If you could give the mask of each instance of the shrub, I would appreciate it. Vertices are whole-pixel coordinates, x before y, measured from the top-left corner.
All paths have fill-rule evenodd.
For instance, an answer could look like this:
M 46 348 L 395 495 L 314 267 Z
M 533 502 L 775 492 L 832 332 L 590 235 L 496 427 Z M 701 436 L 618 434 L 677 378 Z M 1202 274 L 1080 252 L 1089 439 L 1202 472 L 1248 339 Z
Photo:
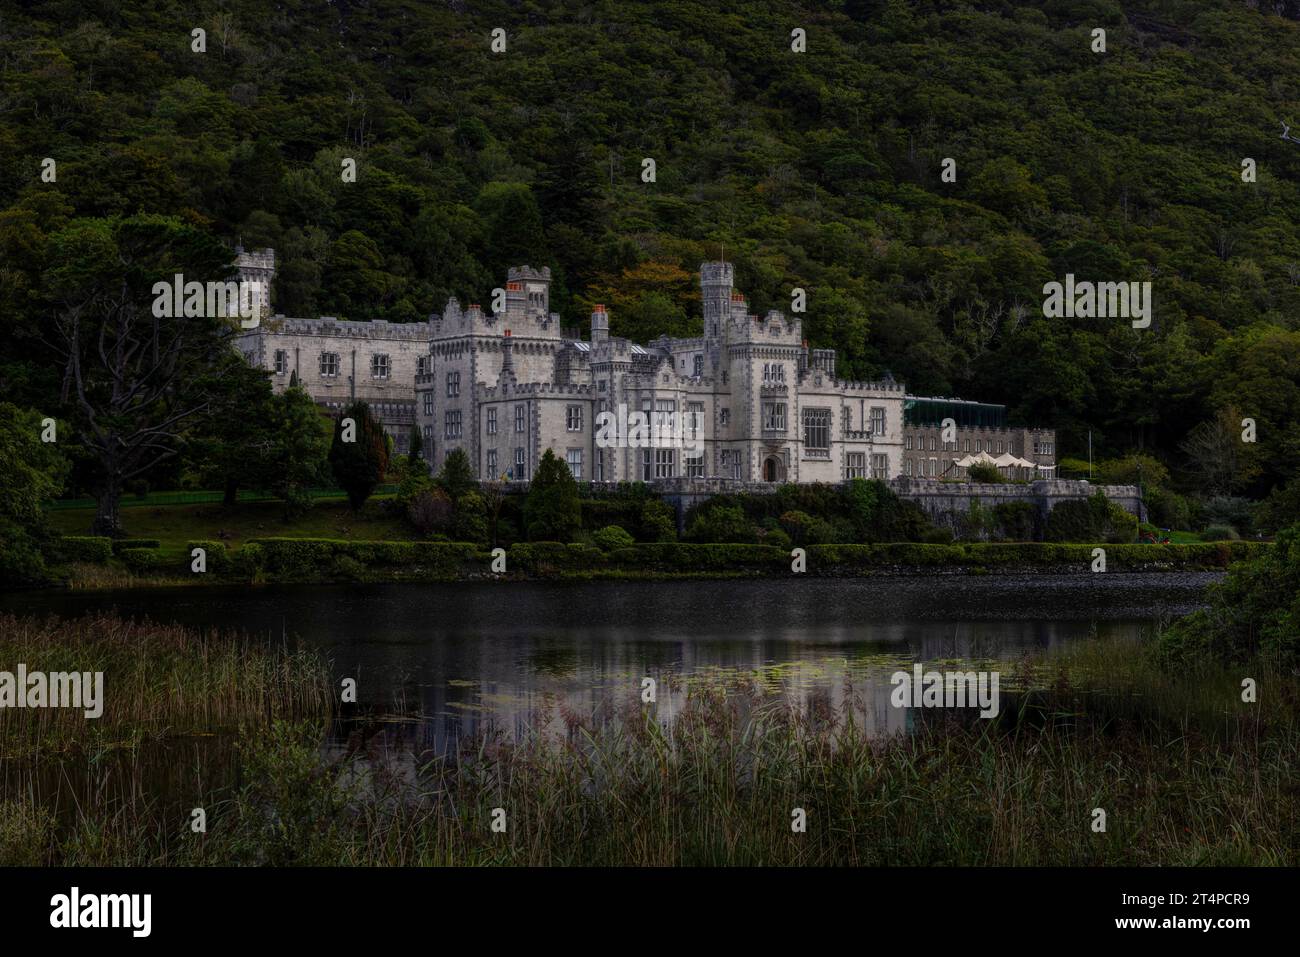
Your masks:
M 1238 552 L 1251 557 L 1230 566 L 1225 580 L 1207 590 L 1209 606 L 1179 620 L 1161 634 L 1159 649 L 1165 660 L 1191 666 L 1207 661 L 1243 661 L 1259 653 L 1293 667 L 1300 659 L 1300 524 L 1279 532 L 1275 545 L 1251 548 L 1251 543 L 1219 543 L 1202 547 Z
M 443 530 L 449 527 L 452 520 L 454 507 L 448 494 L 440 488 L 428 487 L 415 493 L 406 508 L 406 516 L 413 528 L 421 534 L 426 536 Z
M 56 542 L 55 548 L 60 558 L 65 561 L 77 561 L 102 564 L 108 562 L 112 555 L 112 538 L 98 536 L 65 536 Z
M 464 450 L 457 448 L 448 453 L 434 482 L 455 502 L 468 492 L 477 487 L 477 481 L 468 457 Z
M 955 538 L 952 529 L 941 527 L 937 527 L 926 530 L 923 534 L 922 542 L 928 544 L 951 544 Z
M 738 505 L 719 505 L 711 508 L 703 507 L 699 509 L 688 530 L 688 536 L 692 541 L 706 543 L 754 543 L 756 539 L 756 529 Z
M 1108 499 L 1101 490 L 1097 491 L 1087 499 L 1069 500 L 1057 503 L 1049 514 L 1045 530 L 1045 539 L 1054 542 L 1132 542 L 1136 535 L 1137 525 L 1136 517 Z
M 1027 542 L 1037 540 L 1038 510 L 1034 503 L 1018 501 L 1000 503 L 993 508 L 993 519 L 998 536 L 1006 540 Z
M 1206 542 L 1227 541 L 1238 540 L 1240 537 L 1236 530 L 1229 526 L 1214 525 L 1206 528 L 1200 535 L 1201 540 Z
M 788 511 L 781 515 L 779 521 L 780 528 L 787 534 L 794 545 L 801 546 L 830 543 L 833 539 L 833 531 L 829 524 L 802 511 Z
M 464 542 L 483 543 L 487 541 L 487 521 L 485 501 L 479 492 L 467 489 L 455 501 L 452 522 L 452 537 L 457 541 Z
M 1253 504 L 1249 499 L 1236 496 L 1221 495 L 1209 498 L 1201 503 L 1199 519 L 1203 526 L 1226 526 L 1241 530 L 1248 531 L 1252 528 L 1251 524 Z
M 187 570 L 192 568 L 194 548 L 202 548 L 205 552 L 206 573 L 222 574 L 231 570 L 231 561 L 225 544 L 221 541 L 205 540 L 194 540 L 187 543 L 185 549 L 185 566 Z
M 165 560 L 161 553 L 155 549 L 147 548 L 128 548 L 122 550 L 118 556 L 128 569 L 135 573 L 140 574 L 155 571 L 163 567 Z
M 789 534 L 780 528 L 763 531 L 759 544 L 780 549 L 786 552 L 790 551 L 793 546 L 793 542 Z
M 634 537 L 622 527 L 614 525 L 609 525 L 598 530 L 593 536 L 594 543 L 604 551 L 610 551 L 620 548 L 631 547 L 635 542 Z
M 259 577 L 265 566 L 266 556 L 264 547 L 256 542 L 245 542 L 236 553 L 233 560 L 235 570 L 243 577 L 254 579 Z
M 647 542 L 671 542 L 677 539 L 676 512 L 665 503 L 656 499 L 644 501 L 640 510 L 641 538 Z
M 967 471 L 968 479 L 971 482 L 998 484 L 1004 482 L 1004 477 L 995 465 L 985 462 L 977 462 L 970 465 Z

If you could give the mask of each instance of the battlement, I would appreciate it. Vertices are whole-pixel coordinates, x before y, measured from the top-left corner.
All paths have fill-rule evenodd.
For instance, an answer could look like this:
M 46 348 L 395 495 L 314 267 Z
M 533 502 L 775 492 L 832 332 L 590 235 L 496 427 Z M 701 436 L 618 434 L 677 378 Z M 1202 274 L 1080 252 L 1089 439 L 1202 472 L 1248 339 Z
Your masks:
M 389 323 L 383 320 L 367 321 L 350 321 L 328 316 L 311 319 L 291 318 L 278 314 L 266 320 L 256 329 L 248 331 L 245 335 L 296 335 L 320 337 L 335 337 L 360 340 L 393 340 L 415 342 L 427 342 L 430 336 L 430 323 Z

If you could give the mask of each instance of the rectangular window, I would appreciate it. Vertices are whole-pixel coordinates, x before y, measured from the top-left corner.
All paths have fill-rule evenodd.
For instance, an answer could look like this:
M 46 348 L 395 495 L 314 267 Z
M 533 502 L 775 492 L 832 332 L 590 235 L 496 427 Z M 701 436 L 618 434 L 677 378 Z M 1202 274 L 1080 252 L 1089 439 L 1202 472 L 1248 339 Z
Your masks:
M 391 372 L 390 359 L 387 354 L 372 354 L 371 359 L 371 372 L 372 378 L 381 379 L 389 379 Z
M 831 410 L 827 409 L 803 409 L 804 443 L 806 453 L 825 457 L 829 457 L 831 420 Z
M 693 479 L 700 479 L 704 478 L 704 457 L 702 452 L 695 456 L 692 456 L 684 454 L 684 463 L 687 477 Z
M 768 402 L 763 404 L 763 431 L 779 431 L 784 432 L 786 428 L 786 407 L 785 403 Z
M 882 407 L 871 407 L 870 412 L 870 427 L 869 431 L 875 436 L 883 436 L 886 432 L 886 410 Z
M 486 455 L 486 465 L 487 479 L 490 481 L 495 481 L 497 477 L 497 449 L 488 449 Z
M 276 350 L 274 360 L 274 370 L 276 375 L 284 375 L 288 372 L 287 355 L 286 350 Z
M 515 404 L 514 409 L 515 427 L 514 429 L 516 433 L 521 433 L 525 431 L 525 406 L 522 404 Z
M 417 357 L 417 375 L 423 375 L 427 374 L 428 368 L 428 357 L 422 356 Z
M 566 460 L 569 468 L 575 480 L 580 481 L 583 479 L 583 450 L 580 448 L 571 448 L 566 450 Z
M 323 377 L 336 377 L 339 373 L 339 357 L 338 353 L 328 352 L 324 352 L 320 354 L 319 364 L 320 374 Z
M 449 439 L 456 439 L 461 437 L 462 431 L 462 412 L 459 410 L 447 410 L 444 416 L 444 438 Z
M 653 450 L 649 448 L 643 448 L 641 457 L 642 465 L 642 480 L 649 481 L 653 479 L 653 458 L 652 454 Z
M 862 452 L 848 452 L 846 456 L 845 475 L 846 479 L 862 478 L 866 478 L 866 453 Z
M 704 409 L 704 402 L 688 402 L 687 407 L 687 418 L 684 424 L 686 436 L 693 439 L 698 438 L 703 425 Z
M 702 354 L 698 354 L 694 356 L 694 377 L 701 377 L 703 373 L 703 366 L 704 358 Z
M 885 454 L 873 453 L 871 459 L 871 477 L 874 479 L 888 479 L 888 456 Z
M 654 449 L 654 475 L 655 479 L 675 477 L 675 449 Z
M 514 480 L 522 480 L 526 479 L 525 449 L 521 447 L 515 448 L 515 461 L 513 475 Z
M 460 391 L 460 372 L 448 372 L 446 375 L 446 397 L 455 397 L 459 395 Z
M 433 391 L 423 392 L 423 411 L 426 416 L 434 415 L 435 410 L 435 397 Z
M 486 432 L 490 435 L 494 435 L 498 433 L 497 407 L 489 407 L 486 412 Z
M 428 444 L 432 439 L 432 425 L 425 425 L 423 428 L 423 436 L 426 442 L 426 455 L 429 454 Z
M 909 435 L 905 438 L 905 448 L 909 451 L 913 449 L 913 436 Z
M 910 458 L 905 461 L 905 475 L 912 478 L 914 471 L 914 460 Z
M 965 438 L 963 442 L 963 451 L 967 453 L 971 452 L 971 441 L 969 438 Z
M 723 408 L 719 410 L 719 417 L 720 425 L 725 426 L 729 425 L 729 408 Z
M 660 399 L 655 401 L 655 413 L 654 424 L 658 430 L 670 430 L 674 428 L 676 405 L 675 400 L 667 399 Z
M 580 405 L 568 405 L 566 408 L 566 430 L 570 432 L 581 432 L 583 428 L 583 407 Z

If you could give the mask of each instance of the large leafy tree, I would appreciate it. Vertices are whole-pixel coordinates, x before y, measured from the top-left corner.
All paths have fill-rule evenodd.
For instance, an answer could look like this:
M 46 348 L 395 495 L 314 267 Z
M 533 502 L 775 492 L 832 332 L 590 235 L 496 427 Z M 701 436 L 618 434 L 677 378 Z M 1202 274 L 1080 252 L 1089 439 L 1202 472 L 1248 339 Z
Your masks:
M 62 380 L 60 397 L 73 426 L 72 440 L 95 461 L 98 502 L 92 532 L 114 536 L 121 533 L 118 508 L 124 484 L 177 454 L 184 428 L 213 409 L 219 389 L 213 369 L 230 351 L 234 328 L 228 320 L 206 316 L 155 316 L 153 286 L 158 281 L 171 282 L 174 274 L 200 282 L 221 278 L 229 271 L 229 251 L 205 231 L 173 219 L 149 214 L 123 218 L 75 220 L 49 238 L 45 291 L 52 314 L 50 347 L 58 359 Z
M 331 445 L 331 428 L 329 420 L 306 392 L 295 383 L 271 401 L 271 444 L 268 455 L 269 475 L 269 488 L 284 504 L 284 516 L 287 521 L 311 506 L 310 488 L 324 484 L 330 473 L 328 457 Z

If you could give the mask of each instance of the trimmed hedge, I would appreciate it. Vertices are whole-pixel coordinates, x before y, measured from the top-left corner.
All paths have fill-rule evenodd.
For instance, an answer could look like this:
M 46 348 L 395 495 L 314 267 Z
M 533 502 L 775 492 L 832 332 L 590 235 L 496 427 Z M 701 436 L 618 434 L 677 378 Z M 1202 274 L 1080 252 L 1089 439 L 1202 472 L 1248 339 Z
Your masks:
M 157 539 L 131 538 L 117 539 L 113 541 L 112 546 L 114 554 L 119 555 L 125 550 L 134 549 L 157 549 L 161 547 L 161 541 Z
M 336 569 L 351 577 L 357 570 L 348 562 L 354 562 L 366 569 L 380 567 L 401 567 L 402 574 L 382 576 L 387 579 L 403 577 L 424 580 L 452 580 L 460 578 L 465 563 L 489 561 L 479 546 L 468 543 L 384 541 L 358 541 L 323 539 L 265 538 L 247 541 L 241 552 L 255 545 L 258 550 L 242 561 L 252 569 L 264 571 L 267 577 L 277 580 L 326 580 L 335 576 Z M 350 560 L 343 563 L 336 561 L 343 558 Z
M 230 571 L 232 567 L 232 562 L 224 542 L 213 540 L 194 540 L 186 543 L 185 550 L 185 567 L 187 572 L 192 569 L 193 553 L 194 548 L 203 548 L 206 553 L 206 574 L 216 574 L 221 575 Z
M 77 561 L 101 564 L 108 562 L 113 554 L 113 539 L 101 536 L 65 536 L 54 542 L 54 552 L 58 559 L 64 561 Z
M 166 563 L 166 559 L 157 549 L 148 547 L 124 548 L 118 553 L 118 557 L 129 570 L 136 573 L 146 573 L 160 570 Z

